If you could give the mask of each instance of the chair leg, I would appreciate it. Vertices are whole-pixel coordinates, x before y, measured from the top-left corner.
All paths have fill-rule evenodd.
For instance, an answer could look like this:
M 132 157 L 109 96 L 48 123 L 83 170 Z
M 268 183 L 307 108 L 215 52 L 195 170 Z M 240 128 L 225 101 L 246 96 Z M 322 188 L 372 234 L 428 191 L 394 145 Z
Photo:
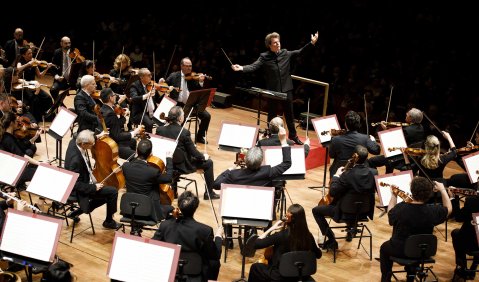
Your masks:
M 73 219 L 72 230 L 70 239 L 70 243 L 72 243 L 74 232 L 76 224 L 74 220 Z
M 91 213 L 87 214 L 89 215 L 89 217 L 92 229 L 93 235 L 95 235 L 95 231 L 91 215 Z

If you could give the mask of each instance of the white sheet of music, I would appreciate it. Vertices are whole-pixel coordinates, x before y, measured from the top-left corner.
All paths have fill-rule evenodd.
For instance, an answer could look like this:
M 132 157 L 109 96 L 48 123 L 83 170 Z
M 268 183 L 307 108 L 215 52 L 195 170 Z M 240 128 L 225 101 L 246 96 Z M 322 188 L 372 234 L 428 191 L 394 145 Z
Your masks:
M 413 174 L 411 170 L 398 173 L 394 173 L 381 175 L 375 175 L 376 185 L 381 205 L 386 206 L 388 205 L 392 195 L 390 186 L 381 186 L 380 183 L 383 182 L 387 184 L 394 185 L 398 187 L 409 195 L 411 195 L 410 184 L 413 178 Z M 397 200 L 398 203 L 403 201 L 398 195 Z
M 473 153 L 463 157 L 463 161 L 466 168 L 466 171 L 468 175 L 471 182 L 471 183 L 475 183 L 478 182 L 479 174 L 479 152 L 474 152 L 476 153 Z
M 167 118 L 169 112 L 171 108 L 175 106 L 177 103 L 176 101 L 166 96 L 164 96 L 154 113 L 153 115 L 154 117 L 162 122 L 166 122 L 166 121 L 161 119 L 160 116 L 161 113 L 164 113 Z
M 6 184 L 14 186 L 15 185 L 24 169 L 27 165 L 28 161 L 27 159 L 2 150 L 0 150 L 0 164 L 3 164 L 0 170 L 0 182 L 6 183 Z
M 223 122 L 222 125 L 218 142 L 218 145 L 222 145 L 227 146 L 239 148 L 245 148 L 249 149 L 255 145 L 256 138 L 257 136 L 258 126 L 237 124 Z
M 46 198 L 60 202 L 65 203 L 78 177 L 78 173 L 73 172 L 60 168 L 43 163 L 38 166 L 38 167 L 30 183 L 27 188 L 27 192 L 33 193 Z
M 297 146 L 291 146 L 291 156 L 292 164 L 290 168 L 283 173 L 283 175 L 294 174 L 306 174 L 305 158 L 304 147 L 302 144 Z M 267 146 L 262 148 L 264 152 L 264 164 L 266 165 L 275 166 L 281 163 L 283 158 L 282 153 L 282 148 L 279 146 Z
M 61 227 L 62 221 L 59 219 L 52 219 L 44 220 L 45 216 L 37 215 L 27 212 L 16 211 L 11 209 L 9 209 L 3 231 L 0 248 L 3 251 L 5 251 L 19 255 L 43 261 L 51 261 L 56 251 L 56 247 Z
M 328 115 L 330 116 L 326 116 L 313 119 L 311 121 L 314 127 L 319 139 L 321 144 L 322 143 L 329 142 L 332 138 L 330 133 L 331 129 L 334 129 L 339 130 L 340 126 L 336 115 Z
M 166 166 L 166 152 L 171 151 L 169 152 L 174 152 L 176 148 L 177 144 L 175 140 L 157 135 L 153 134 L 150 134 L 150 142 L 151 140 L 153 146 L 152 150 L 152 154 L 157 157 L 161 159 L 164 163 Z
M 49 129 L 50 130 L 54 132 L 58 135 L 62 137 L 63 137 L 70 128 L 70 127 L 76 119 L 77 115 L 63 107 L 61 107 L 58 113 L 52 123 Z
M 265 220 L 272 220 L 273 205 L 274 199 L 274 187 L 263 187 L 242 185 L 226 184 L 221 184 L 221 193 L 220 210 L 221 216 L 229 217 L 242 218 Z
M 476 238 L 479 245 L 479 213 L 473 213 L 472 216 L 472 222 L 470 223 L 474 223 L 474 229 L 476 234 Z
M 115 245 L 112 254 L 108 276 L 113 279 L 124 281 L 173 281 L 176 273 L 171 273 L 172 269 L 176 270 L 177 260 L 175 262 L 175 251 L 179 257 L 180 246 L 167 243 L 161 241 L 161 245 L 144 242 L 147 241 L 152 242 L 155 240 L 147 239 L 140 241 L 118 236 L 116 232 L 115 239 Z
M 390 149 L 395 148 L 406 148 L 407 146 L 402 127 L 398 127 L 378 132 L 379 137 L 384 156 L 388 158 L 389 157 L 401 154 L 403 153 L 399 149 L 390 151 Z

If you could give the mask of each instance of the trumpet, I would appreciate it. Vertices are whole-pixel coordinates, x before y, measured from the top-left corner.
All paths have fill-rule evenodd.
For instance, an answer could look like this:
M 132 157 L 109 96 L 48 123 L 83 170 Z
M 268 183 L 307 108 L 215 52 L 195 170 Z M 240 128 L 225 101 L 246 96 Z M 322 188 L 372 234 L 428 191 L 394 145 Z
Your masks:
M 22 200 L 10 195 L 9 194 L 4 192 L 0 190 L 0 192 L 3 196 L 3 197 L 16 201 L 17 203 L 21 203 L 25 201 L 22 201 Z M 29 207 L 29 208 L 38 213 L 42 213 L 42 211 L 38 208 L 36 206 L 25 203 L 25 206 Z

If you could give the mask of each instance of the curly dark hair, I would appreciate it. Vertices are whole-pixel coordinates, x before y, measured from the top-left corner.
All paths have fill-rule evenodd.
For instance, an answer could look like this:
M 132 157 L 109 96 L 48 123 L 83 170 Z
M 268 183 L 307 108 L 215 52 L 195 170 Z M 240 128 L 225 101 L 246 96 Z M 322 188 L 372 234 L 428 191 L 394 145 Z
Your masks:
M 423 177 L 415 177 L 411 182 L 411 186 L 410 184 L 412 196 L 414 200 L 422 202 L 427 202 L 431 196 L 433 191 L 433 184 L 427 179 Z

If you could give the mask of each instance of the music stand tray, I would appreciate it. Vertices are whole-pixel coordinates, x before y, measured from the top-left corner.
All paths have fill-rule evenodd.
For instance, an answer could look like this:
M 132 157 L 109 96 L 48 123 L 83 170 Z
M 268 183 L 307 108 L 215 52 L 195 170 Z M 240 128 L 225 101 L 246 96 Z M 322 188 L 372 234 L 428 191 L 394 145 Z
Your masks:
M 209 96 L 211 92 L 210 88 L 206 89 L 203 89 L 192 91 L 189 94 L 188 99 L 185 104 L 183 111 L 188 114 L 191 109 L 193 107 L 196 113 L 205 111 L 206 108 L 208 103 Z

